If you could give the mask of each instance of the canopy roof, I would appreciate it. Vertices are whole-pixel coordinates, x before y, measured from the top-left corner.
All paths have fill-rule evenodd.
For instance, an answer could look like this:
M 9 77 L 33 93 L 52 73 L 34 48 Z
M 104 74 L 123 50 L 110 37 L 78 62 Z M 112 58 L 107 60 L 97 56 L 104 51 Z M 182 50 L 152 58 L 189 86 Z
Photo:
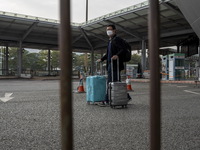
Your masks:
M 117 32 L 119 36 L 125 39 L 131 43 L 134 50 L 141 49 L 141 40 L 148 40 L 148 8 L 149 6 L 148 1 L 135 5 L 129 7 L 106 15 L 93 19 L 83 23 L 71 23 L 72 35 L 72 45 L 74 51 L 85 52 L 92 50 L 102 50 L 106 48 L 108 38 L 105 29 L 106 25 L 111 24 L 115 24 L 117 28 Z M 17 47 L 19 46 L 19 42 L 22 41 L 22 47 L 26 48 L 49 49 L 58 49 L 58 35 L 59 21 L 50 19 L 35 17 L 24 15 L 5 12 L 0 12 L 0 45 L 5 45 Z M 173 46 L 178 44 L 182 40 L 188 37 L 189 35 L 194 34 L 194 32 L 189 24 L 178 8 L 173 0 L 161 0 L 160 3 L 160 19 L 161 47 Z

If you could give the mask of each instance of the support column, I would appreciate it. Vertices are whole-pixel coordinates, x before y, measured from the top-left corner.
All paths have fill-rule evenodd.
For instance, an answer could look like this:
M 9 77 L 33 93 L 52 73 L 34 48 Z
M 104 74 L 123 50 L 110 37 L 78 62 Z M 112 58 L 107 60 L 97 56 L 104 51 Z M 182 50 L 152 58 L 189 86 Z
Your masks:
M 124 62 L 124 66 L 125 70 L 124 68 L 124 74 L 127 75 L 127 64 L 128 63 Z
M 48 75 L 50 75 L 51 69 L 51 50 L 48 50 L 48 62 L 47 66 L 48 70 Z
M 177 45 L 177 53 L 181 52 L 180 51 L 180 47 L 181 46 Z
M 199 54 L 198 61 L 198 79 L 200 82 L 200 39 L 199 41 L 198 54 Z
M 8 75 L 8 60 L 9 54 L 8 49 L 8 45 L 6 45 L 5 58 L 5 75 Z
M 188 67 L 189 69 L 189 73 L 188 77 L 190 78 L 190 68 L 191 70 L 190 65 L 190 60 L 189 62 L 189 66 Z
M 2 54 L 1 58 L 2 56 L 2 75 L 5 75 L 5 48 L 2 48 L 3 52 L 0 54 Z
M 198 52 L 199 56 L 198 66 L 200 67 L 200 39 L 199 42 L 199 48 Z
M 21 40 L 19 44 L 18 55 L 18 64 L 17 68 L 18 70 L 17 69 L 18 77 L 22 76 L 21 75 L 22 71 L 22 42 Z
M 3 75 L 3 59 L 2 55 L 3 53 L 2 49 L 0 49 L 0 75 Z
M 94 49 L 92 49 L 91 52 L 91 75 L 94 75 Z
M 88 55 L 87 51 L 84 55 L 84 69 L 86 70 L 84 70 L 86 73 L 87 76 L 88 68 Z
M 102 67 L 101 71 L 101 75 L 105 75 L 106 70 L 105 72 L 103 65 L 103 62 L 102 62 L 101 66 L 102 64 L 101 68 Z M 100 58 L 104 57 L 103 56 L 103 50 L 101 50 L 101 54 Z
M 142 40 L 142 55 L 141 60 L 142 70 L 142 74 L 145 69 L 146 71 L 146 44 L 145 40 Z

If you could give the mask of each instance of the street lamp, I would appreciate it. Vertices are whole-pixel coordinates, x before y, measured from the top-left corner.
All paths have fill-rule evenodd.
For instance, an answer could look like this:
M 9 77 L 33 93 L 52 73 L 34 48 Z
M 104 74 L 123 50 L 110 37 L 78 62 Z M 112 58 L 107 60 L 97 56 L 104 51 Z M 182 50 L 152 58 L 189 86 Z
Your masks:
M 86 0 L 86 23 L 88 20 L 88 0 Z

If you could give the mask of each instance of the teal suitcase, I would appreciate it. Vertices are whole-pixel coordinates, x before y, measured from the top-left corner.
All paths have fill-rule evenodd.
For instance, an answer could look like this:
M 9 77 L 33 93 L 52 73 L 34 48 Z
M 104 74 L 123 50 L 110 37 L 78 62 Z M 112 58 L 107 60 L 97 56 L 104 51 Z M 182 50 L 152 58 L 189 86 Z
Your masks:
M 104 101 L 105 100 L 106 90 L 106 78 L 105 76 L 101 76 L 97 75 L 95 76 L 91 76 L 86 78 L 86 99 L 88 104 L 92 103 Z

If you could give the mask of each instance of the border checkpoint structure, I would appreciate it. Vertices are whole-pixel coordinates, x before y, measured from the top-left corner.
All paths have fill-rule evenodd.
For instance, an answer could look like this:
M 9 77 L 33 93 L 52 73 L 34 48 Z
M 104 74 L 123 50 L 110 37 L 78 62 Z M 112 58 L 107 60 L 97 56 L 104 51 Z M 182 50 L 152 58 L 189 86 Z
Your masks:
M 72 43 L 73 51 L 76 52 L 91 53 L 92 64 L 94 64 L 94 53 L 99 53 L 103 54 L 105 51 L 107 38 L 105 34 L 105 26 L 108 24 L 115 24 L 119 31 L 119 35 L 128 41 L 132 46 L 132 50 L 141 50 L 142 56 L 141 65 L 142 71 L 147 70 L 147 57 L 146 55 L 148 47 L 148 30 L 147 26 L 149 2 L 147 1 L 100 17 L 81 23 L 71 23 L 72 35 Z M 50 71 L 50 50 L 58 50 L 58 33 L 59 21 L 55 20 L 36 17 L 18 14 L 6 12 L 0 12 L 0 45 L 5 47 L 4 55 L 5 65 L 1 68 L 3 70 L 3 75 L 8 75 L 8 47 L 18 47 L 18 65 L 17 76 L 20 77 L 23 69 L 22 66 L 23 48 L 35 48 L 48 50 L 48 71 Z M 183 2 L 170 0 L 160 0 L 160 38 L 160 48 L 165 47 L 176 46 L 177 48 L 176 52 L 181 53 L 183 52 L 189 54 L 188 57 L 192 56 L 193 54 L 200 55 L 197 49 L 188 48 L 185 52 L 182 45 L 189 45 L 188 42 L 192 39 L 190 38 L 199 36 L 198 26 L 198 22 L 193 23 L 196 17 L 190 18 L 191 14 L 187 14 L 185 6 L 190 7 L 188 6 L 194 7 L 194 5 L 187 5 L 187 2 Z M 169 53 L 171 49 L 161 49 L 159 53 Z M 91 72 L 94 73 L 94 65 L 91 65 Z M 185 3 L 185 5 L 180 5 Z M 200 62 L 199 58 L 198 62 Z

